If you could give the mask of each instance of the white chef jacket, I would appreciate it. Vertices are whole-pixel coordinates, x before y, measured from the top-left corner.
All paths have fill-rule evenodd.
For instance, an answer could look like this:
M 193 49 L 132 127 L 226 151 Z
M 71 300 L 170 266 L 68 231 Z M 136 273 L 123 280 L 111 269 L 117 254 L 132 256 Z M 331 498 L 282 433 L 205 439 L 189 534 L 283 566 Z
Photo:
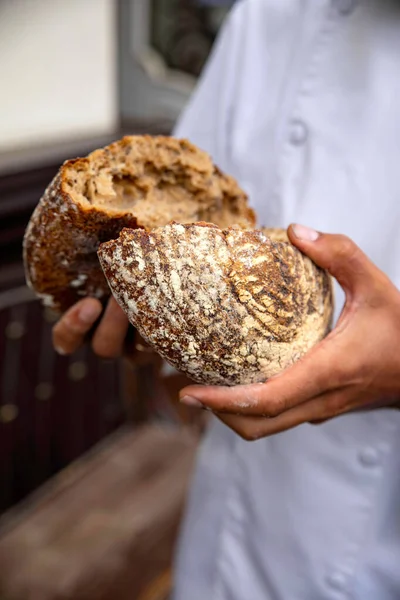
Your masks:
M 242 0 L 233 7 L 197 89 L 175 131 L 208 151 L 220 167 L 236 177 L 248 194 L 262 225 L 286 227 L 293 220 L 327 232 L 347 233 L 399 287 L 400 283 L 400 1 L 388 0 Z M 246 442 L 215 419 L 209 429 L 200 449 L 177 558 L 175 600 L 400 600 L 400 411 L 386 409 L 339 417 L 320 426 L 305 425 L 255 442 Z M 344 298 L 339 289 L 337 314 Z

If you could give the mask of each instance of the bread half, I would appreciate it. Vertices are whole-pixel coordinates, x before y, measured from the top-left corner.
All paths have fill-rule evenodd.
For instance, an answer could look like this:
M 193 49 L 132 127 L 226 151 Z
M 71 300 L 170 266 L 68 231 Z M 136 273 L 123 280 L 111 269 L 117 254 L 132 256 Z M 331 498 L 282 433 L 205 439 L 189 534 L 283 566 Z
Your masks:
M 246 195 L 232 178 L 223 174 L 213 163 L 209 156 L 189 142 L 170 137 L 132 136 L 122 139 L 85 157 L 66 161 L 46 190 L 31 218 L 24 239 L 24 259 L 27 282 L 49 307 L 62 312 L 82 297 L 91 296 L 104 300 L 109 296 L 110 292 L 99 264 L 96 252 L 101 242 L 116 238 L 124 227 L 148 229 L 164 225 L 173 220 L 184 224 L 205 220 L 224 227 L 234 224 L 244 228 L 253 227 L 255 223 L 255 213 L 249 208 Z
M 246 231 L 236 228 L 222 228 L 206 223 L 184 225 L 173 223 L 149 232 L 142 230 L 123 230 L 118 239 L 101 245 L 98 252 L 101 264 L 115 298 L 144 339 L 169 363 L 195 381 L 203 384 L 230 385 L 262 382 L 294 363 L 327 334 L 331 325 L 333 302 L 330 277 L 290 243 L 284 231 L 276 229 Z

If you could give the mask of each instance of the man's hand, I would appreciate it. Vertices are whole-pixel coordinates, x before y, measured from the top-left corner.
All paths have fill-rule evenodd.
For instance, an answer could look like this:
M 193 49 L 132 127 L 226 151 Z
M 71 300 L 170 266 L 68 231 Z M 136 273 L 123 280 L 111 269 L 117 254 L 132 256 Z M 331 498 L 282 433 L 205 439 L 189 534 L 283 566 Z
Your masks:
M 312 349 L 300 360 L 282 373 L 270 379 L 266 383 L 233 387 L 201 386 L 188 386 L 181 391 L 181 399 L 183 403 L 210 409 L 224 422 L 245 439 L 252 440 L 280 432 L 306 422 L 318 423 L 349 411 L 360 410 L 393 405 L 400 399 L 400 293 L 383 272 L 378 269 L 351 240 L 344 236 L 321 234 L 302 226 L 290 226 L 288 233 L 292 243 L 335 277 L 346 293 L 346 303 L 337 325 L 325 339 Z
M 102 314 L 102 304 L 94 298 L 85 298 L 77 303 L 68 310 L 56 324 L 53 329 L 53 343 L 56 350 L 61 354 L 72 354 L 82 345 L 88 333 L 94 326 Z M 129 323 L 127 318 L 115 300 L 111 298 L 93 335 L 91 343 L 95 353 L 104 358 L 112 358 L 122 354 Z

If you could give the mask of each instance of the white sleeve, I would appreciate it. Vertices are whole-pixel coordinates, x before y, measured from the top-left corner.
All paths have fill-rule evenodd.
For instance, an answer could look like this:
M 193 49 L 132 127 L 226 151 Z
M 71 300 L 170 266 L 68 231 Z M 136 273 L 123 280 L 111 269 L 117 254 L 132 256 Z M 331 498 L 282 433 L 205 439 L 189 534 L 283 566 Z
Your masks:
M 230 169 L 229 160 L 229 146 L 231 115 L 234 108 L 236 81 L 240 52 L 242 26 L 240 26 L 242 2 L 238 2 L 230 12 L 221 29 L 210 56 L 188 105 L 179 119 L 174 131 L 174 136 L 188 139 L 202 149 L 208 152 L 219 167 L 229 173 Z

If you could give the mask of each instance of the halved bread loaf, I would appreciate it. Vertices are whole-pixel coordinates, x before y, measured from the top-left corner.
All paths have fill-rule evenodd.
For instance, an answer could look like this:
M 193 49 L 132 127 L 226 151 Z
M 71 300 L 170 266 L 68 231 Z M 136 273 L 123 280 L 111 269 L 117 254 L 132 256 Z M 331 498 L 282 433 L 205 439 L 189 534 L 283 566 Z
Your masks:
M 226 385 L 244 384 L 264 381 L 293 363 L 326 335 L 330 328 L 333 304 L 331 283 L 328 275 L 292 245 L 283 230 L 245 231 L 238 228 L 222 228 L 206 223 L 184 225 L 173 223 L 149 232 L 142 230 L 123 230 L 118 239 L 101 245 L 98 254 L 105 274 L 116 299 L 140 334 L 167 362 L 199 383 Z
M 169 137 L 131 136 L 118 141 L 83 158 L 66 161 L 45 192 L 32 216 L 24 238 L 24 258 L 27 282 L 49 307 L 62 311 L 87 294 L 105 300 L 110 292 L 95 253 L 100 243 L 117 237 L 123 227 L 138 228 L 150 228 L 165 225 L 172 220 L 185 223 L 207 220 L 223 227 L 235 224 L 244 228 L 253 227 L 255 223 L 254 212 L 249 208 L 246 195 L 232 178 L 223 174 L 212 162 L 209 156 L 187 141 Z

